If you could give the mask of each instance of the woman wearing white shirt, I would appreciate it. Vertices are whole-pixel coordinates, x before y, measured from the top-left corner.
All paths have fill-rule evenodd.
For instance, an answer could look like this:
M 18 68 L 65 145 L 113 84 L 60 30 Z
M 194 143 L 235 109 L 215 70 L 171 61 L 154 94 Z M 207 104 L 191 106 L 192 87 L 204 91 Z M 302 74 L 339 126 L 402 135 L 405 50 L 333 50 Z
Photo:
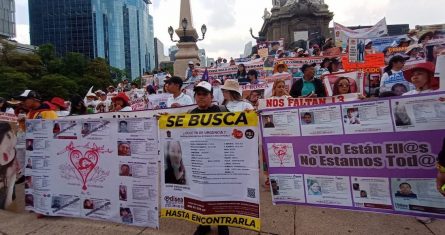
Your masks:
M 286 98 L 291 98 L 291 97 L 286 89 L 286 85 L 284 80 L 280 79 L 276 79 L 278 80 L 275 80 L 273 85 L 272 92 L 272 97 L 270 98 L 275 98 L 280 99 L 278 98 L 283 98 L 288 99 Z
M 230 112 L 242 112 L 248 110 L 252 110 L 254 109 L 252 105 L 250 103 L 243 100 L 240 89 L 240 86 L 237 80 L 229 79 L 227 80 L 226 80 L 224 85 L 221 89 L 223 92 L 224 100 L 223 105 L 225 105 Z
M 434 91 L 432 85 L 434 80 L 435 66 L 432 62 L 425 62 L 423 63 L 415 64 L 410 68 L 406 69 L 403 73 L 406 80 L 414 85 L 415 89 L 410 91 L 403 94 L 403 96 L 420 94 L 429 93 Z

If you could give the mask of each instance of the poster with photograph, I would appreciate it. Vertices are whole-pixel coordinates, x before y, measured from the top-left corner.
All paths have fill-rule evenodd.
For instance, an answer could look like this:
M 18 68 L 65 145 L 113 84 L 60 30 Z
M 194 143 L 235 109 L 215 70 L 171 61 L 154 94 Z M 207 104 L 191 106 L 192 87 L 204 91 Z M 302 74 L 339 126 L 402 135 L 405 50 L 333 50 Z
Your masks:
M 294 107 L 267 109 L 261 113 L 260 126 L 262 130 L 263 148 L 270 176 L 272 200 L 274 204 L 292 204 L 372 212 L 408 215 L 413 216 L 425 216 L 433 218 L 445 218 L 445 197 L 438 192 L 436 185 L 437 170 L 436 165 L 438 154 L 445 151 L 445 119 L 444 102 L 445 92 L 435 92 L 423 95 L 395 97 L 351 102 L 326 104 L 313 107 Z M 286 135 L 280 136 L 274 133 L 270 123 L 286 123 L 286 119 L 289 127 Z M 286 114 L 297 114 L 300 121 L 286 118 Z M 292 130 L 301 129 L 301 135 Z
M 97 219 L 138 226 L 159 228 L 158 207 L 159 200 L 158 181 L 158 141 L 156 120 L 152 118 L 134 118 L 125 120 L 113 119 L 88 119 L 47 121 L 43 120 L 29 120 L 25 123 L 30 128 L 26 134 L 25 202 L 26 209 L 38 213 L 49 216 L 64 216 Z
M 2 112 L 0 112 L 0 152 L 1 156 L 0 163 L 0 199 L 0 209 L 11 211 L 15 211 L 17 207 L 18 203 L 15 199 L 14 195 L 18 193 L 15 186 L 16 182 L 20 181 L 23 175 L 25 164 L 24 153 L 25 155 L 24 146 L 24 134 L 18 119 L 15 115 Z M 19 121 L 23 124 L 23 119 Z M 26 185 L 30 187 L 30 184 Z
M 163 115 L 159 121 L 159 127 L 161 146 L 161 185 L 162 189 L 161 212 L 161 217 L 181 219 L 204 225 L 225 225 L 259 231 L 260 227 L 259 208 L 259 186 L 258 179 L 259 175 L 258 156 L 258 118 L 255 112 L 241 113 L 220 113 L 176 115 Z

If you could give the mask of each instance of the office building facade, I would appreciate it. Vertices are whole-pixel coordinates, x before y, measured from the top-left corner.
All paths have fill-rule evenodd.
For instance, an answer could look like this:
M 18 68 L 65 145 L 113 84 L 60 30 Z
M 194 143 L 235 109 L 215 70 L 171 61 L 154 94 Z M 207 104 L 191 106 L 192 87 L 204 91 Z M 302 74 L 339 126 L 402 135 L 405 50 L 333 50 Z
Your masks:
M 154 57 L 154 44 L 153 19 L 149 12 L 150 1 L 146 0 L 61 0 L 29 0 L 30 30 L 31 44 L 36 46 L 47 43 L 53 44 L 58 55 L 63 55 L 69 52 L 79 52 L 91 58 L 101 57 L 106 59 L 111 66 L 125 70 L 130 78 L 140 77 L 144 72 L 152 70 L 155 66 Z
M 15 11 L 15 4 L 14 0 L 0 0 L 0 38 L 14 38 L 16 35 Z

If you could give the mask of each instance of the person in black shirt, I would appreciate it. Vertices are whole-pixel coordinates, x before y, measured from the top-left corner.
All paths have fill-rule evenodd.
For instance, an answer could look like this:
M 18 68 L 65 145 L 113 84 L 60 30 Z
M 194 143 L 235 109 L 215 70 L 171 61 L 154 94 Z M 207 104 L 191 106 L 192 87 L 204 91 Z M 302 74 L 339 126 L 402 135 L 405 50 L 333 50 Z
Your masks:
M 207 82 L 203 81 L 198 84 L 194 89 L 195 95 L 194 95 L 196 103 L 198 107 L 194 109 L 189 111 L 188 113 L 193 114 L 206 113 L 227 112 L 226 106 L 220 106 L 212 104 L 213 97 L 213 93 L 211 84 Z M 207 234 L 211 231 L 211 227 L 207 225 L 199 225 L 193 235 L 203 235 Z M 229 235 L 229 231 L 228 226 L 218 226 L 218 235 Z

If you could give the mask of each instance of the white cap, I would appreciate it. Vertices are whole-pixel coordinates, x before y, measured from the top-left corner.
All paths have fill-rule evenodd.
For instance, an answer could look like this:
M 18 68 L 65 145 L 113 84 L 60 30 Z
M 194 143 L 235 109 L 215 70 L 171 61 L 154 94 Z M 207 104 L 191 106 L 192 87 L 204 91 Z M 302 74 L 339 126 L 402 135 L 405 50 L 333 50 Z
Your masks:
M 190 65 L 194 65 L 194 62 L 193 61 L 189 61 L 188 64 Z
M 212 92 L 212 85 L 209 83 L 205 81 L 203 81 L 199 83 L 195 87 L 194 89 L 195 93 L 198 88 L 202 88 L 209 92 Z
M 302 48 L 298 48 L 297 52 L 303 52 L 305 50 Z
M 370 39 L 366 39 L 365 41 L 365 45 L 369 45 L 367 44 L 372 43 L 372 40 Z

